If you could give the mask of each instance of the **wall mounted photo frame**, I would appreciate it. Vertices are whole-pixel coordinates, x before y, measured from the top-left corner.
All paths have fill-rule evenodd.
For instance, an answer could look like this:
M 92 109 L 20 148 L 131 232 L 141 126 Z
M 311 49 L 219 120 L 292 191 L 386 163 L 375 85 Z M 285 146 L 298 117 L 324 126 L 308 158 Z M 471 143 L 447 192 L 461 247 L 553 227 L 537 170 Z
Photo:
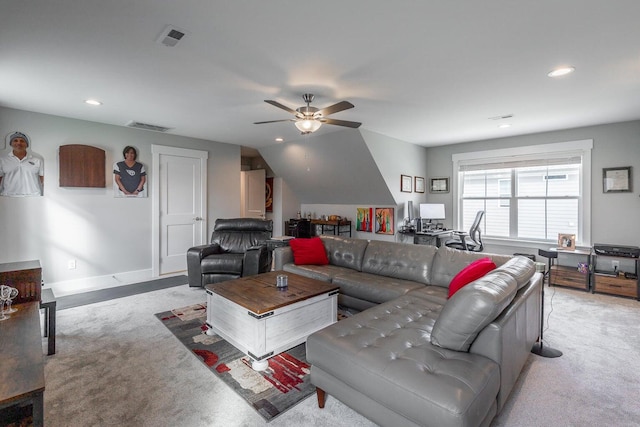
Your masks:
M 631 192 L 631 166 L 625 167 L 603 168 L 603 193 L 610 193 Z
M 385 234 L 394 235 L 394 222 L 395 224 L 394 208 L 375 208 L 375 234 Z
M 430 178 L 430 184 L 429 189 L 430 193 L 447 193 L 450 191 L 449 186 L 449 177 L 439 177 L 437 178 Z
M 412 177 L 407 175 L 401 175 L 401 192 L 406 192 L 411 193 L 412 191 Z
M 425 193 L 425 179 L 426 178 L 422 177 L 415 176 L 414 181 L 414 191 L 417 193 Z
M 574 234 L 567 234 L 559 233 L 558 236 L 558 247 L 559 249 L 568 250 L 575 250 L 576 240 L 576 235 Z

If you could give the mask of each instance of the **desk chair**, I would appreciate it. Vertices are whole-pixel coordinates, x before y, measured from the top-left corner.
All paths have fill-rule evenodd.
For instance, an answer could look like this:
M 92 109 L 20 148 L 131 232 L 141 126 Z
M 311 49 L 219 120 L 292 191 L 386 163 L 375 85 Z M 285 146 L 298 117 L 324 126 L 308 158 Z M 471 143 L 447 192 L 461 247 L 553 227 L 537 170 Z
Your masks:
M 468 233 L 463 231 L 452 231 L 453 238 L 444 242 L 446 246 L 461 250 L 479 252 L 483 251 L 483 244 L 481 234 L 480 223 L 484 215 L 485 211 L 481 210 L 477 212 L 476 217 Z

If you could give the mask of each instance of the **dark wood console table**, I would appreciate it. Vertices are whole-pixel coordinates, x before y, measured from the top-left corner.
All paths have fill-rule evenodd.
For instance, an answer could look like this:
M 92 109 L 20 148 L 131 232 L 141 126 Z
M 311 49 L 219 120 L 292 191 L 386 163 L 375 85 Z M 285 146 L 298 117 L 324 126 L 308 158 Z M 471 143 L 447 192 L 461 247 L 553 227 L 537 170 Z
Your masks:
M 15 305 L 18 311 L 10 314 L 8 319 L 2 321 L 0 327 L 0 360 L 2 364 L 0 371 L 0 419 L 5 409 L 18 404 L 33 404 L 33 425 L 37 427 L 43 427 L 44 409 L 43 400 L 45 387 L 44 370 L 44 363 L 40 330 L 39 302 L 29 302 Z
M 17 288 L 19 292 L 18 296 L 14 301 L 16 304 L 33 301 L 41 301 L 42 270 L 39 260 L 26 261 L 3 263 L 0 264 L 0 283 L 9 286 Z

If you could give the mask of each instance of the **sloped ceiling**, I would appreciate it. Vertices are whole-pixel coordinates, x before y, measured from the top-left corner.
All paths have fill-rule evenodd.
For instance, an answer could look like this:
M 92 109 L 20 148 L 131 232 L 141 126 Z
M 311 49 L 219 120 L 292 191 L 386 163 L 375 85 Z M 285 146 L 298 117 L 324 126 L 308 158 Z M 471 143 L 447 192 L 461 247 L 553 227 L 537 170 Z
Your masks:
M 328 204 L 360 204 L 395 205 L 396 201 L 385 180 L 360 131 L 351 129 L 318 136 L 310 135 L 292 142 L 259 149 L 262 156 L 277 176 L 284 178 L 301 203 Z

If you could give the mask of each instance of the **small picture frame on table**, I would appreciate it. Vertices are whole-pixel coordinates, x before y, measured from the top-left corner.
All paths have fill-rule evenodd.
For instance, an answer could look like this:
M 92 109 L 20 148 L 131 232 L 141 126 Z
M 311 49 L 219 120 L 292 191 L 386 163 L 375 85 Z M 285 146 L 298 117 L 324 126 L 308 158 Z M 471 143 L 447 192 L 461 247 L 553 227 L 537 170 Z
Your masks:
M 407 175 L 401 175 L 401 192 L 406 192 L 411 193 L 412 191 L 412 177 Z
M 431 178 L 430 181 L 430 188 L 429 186 L 430 193 L 449 193 L 449 177 L 439 177 L 437 178 Z
M 415 176 L 414 181 L 414 191 L 417 193 L 425 193 L 425 181 L 424 177 L 421 177 Z
M 603 192 L 608 193 L 631 192 L 631 167 L 603 168 Z
M 576 235 L 574 234 L 567 234 L 559 233 L 558 236 L 558 248 L 564 250 L 575 250 L 576 246 Z

